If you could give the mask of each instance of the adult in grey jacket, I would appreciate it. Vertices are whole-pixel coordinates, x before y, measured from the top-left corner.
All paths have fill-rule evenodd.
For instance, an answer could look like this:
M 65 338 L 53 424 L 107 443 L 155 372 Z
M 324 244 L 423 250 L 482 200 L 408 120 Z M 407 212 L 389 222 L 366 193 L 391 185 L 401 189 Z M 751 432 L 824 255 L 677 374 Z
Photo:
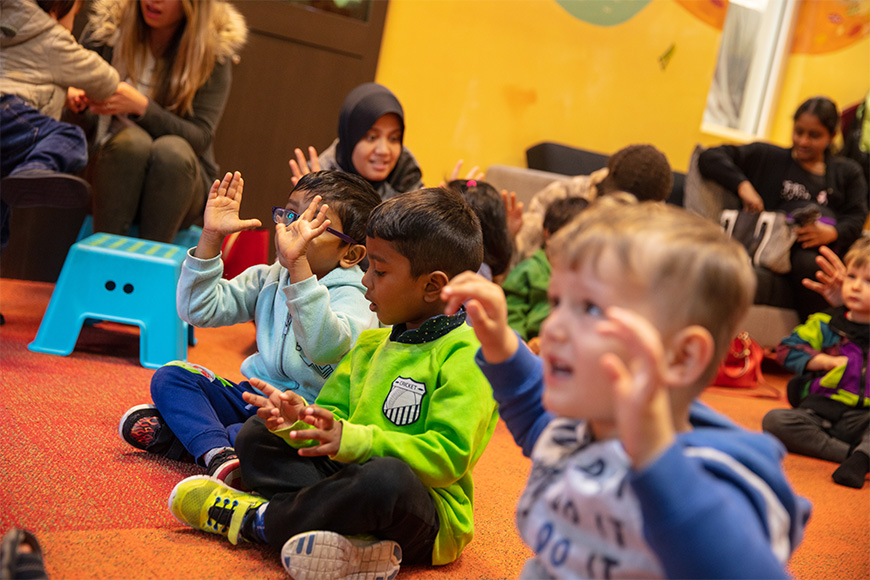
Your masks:
M 94 139 L 99 152 L 92 161 L 91 177 L 94 188 L 94 230 L 128 235 L 130 226 L 138 222 L 140 237 L 170 243 L 180 228 L 190 226 L 202 213 L 209 186 L 219 174 L 213 151 L 214 136 L 228 97 L 231 84 L 231 67 L 248 36 L 243 16 L 226 1 L 200 2 L 160 2 L 153 0 L 102 0 L 97 3 L 83 35 L 83 44 L 98 51 L 119 71 L 122 80 L 116 92 L 103 102 L 91 103 L 90 110 L 102 116 Z

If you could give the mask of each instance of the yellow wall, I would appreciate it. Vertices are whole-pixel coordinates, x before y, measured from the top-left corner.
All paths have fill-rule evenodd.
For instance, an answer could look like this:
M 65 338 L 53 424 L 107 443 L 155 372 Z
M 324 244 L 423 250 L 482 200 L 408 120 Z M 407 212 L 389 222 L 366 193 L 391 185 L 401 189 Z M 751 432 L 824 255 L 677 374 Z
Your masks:
M 495 163 L 525 166 L 525 148 L 541 141 L 555 141 L 609 154 L 629 143 L 652 143 L 665 152 L 674 168 L 685 171 L 694 143 L 709 145 L 721 142 L 722 138 L 701 134 L 700 123 L 718 49 L 720 30 L 696 17 L 674 0 L 654 0 L 626 22 L 613 26 L 595 26 L 570 16 L 555 0 L 390 0 L 376 81 L 391 87 L 403 104 L 406 115 L 406 143 L 421 162 L 426 183 L 433 186 L 449 172 L 458 158 L 484 168 Z M 791 113 L 803 97 L 823 93 L 844 104 L 859 101 L 870 87 L 870 39 L 866 39 L 834 53 L 790 56 L 771 138 L 788 144 Z M 664 69 L 659 59 L 670 51 L 670 58 Z

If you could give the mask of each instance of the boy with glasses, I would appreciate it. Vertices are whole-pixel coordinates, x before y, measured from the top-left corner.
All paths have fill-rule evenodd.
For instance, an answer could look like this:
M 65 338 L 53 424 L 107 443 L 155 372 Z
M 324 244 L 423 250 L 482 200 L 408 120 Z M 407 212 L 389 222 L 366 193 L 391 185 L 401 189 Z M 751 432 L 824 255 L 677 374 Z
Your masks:
M 196 327 L 217 327 L 255 321 L 257 351 L 243 362 L 240 370 L 245 377 L 259 377 L 281 390 L 296 392 L 307 400 L 314 400 L 324 383 L 364 329 L 379 327 L 376 315 L 369 309 L 359 263 L 366 256 L 365 233 L 368 216 L 381 199 L 366 181 L 354 175 L 324 170 L 306 175 L 296 184 L 285 207 L 273 209 L 277 260 L 274 264 L 253 266 L 231 280 L 224 280 L 220 251 L 225 236 L 262 225 L 258 219 L 241 220 L 239 214 L 244 182 L 238 171 L 213 184 L 205 207 L 203 232 L 196 248 L 189 250 L 177 288 L 177 306 L 180 317 Z M 134 406 L 121 418 L 119 435 L 132 446 L 173 459 L 194 461 L 207 468 L 209 475 L 234 484 L 239 463 L 233 448 L 235 437 L 245 420 L 257 412 L 241 398 L 244 392 L 261 393 L 247 381 L 235 384 L 196 364 L 175 360 L 155 372 L 151 382 L 153 404 Z

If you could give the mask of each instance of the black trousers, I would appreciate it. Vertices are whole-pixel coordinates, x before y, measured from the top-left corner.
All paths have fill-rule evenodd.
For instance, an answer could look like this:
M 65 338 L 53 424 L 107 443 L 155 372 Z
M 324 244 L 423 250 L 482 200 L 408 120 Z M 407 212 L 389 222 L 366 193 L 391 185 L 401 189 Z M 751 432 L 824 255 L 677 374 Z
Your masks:
M 266 536 L 270 545 L 279 551 L 287 540 L 298 533 L 316 530 L 329 530 L 345 535 L 369 534 L 378 538 L 396 541 L 403 549 L 403 562 L 409 564 L 431 564 L 432 551 L 439 528 L 439 519 L 432 495 L 406 463 L 398 459 L 377 457 L 362 464 L 348 464 L 335 461 L 327 457 L 303 457 L 283 440 L 270 432 L 261 418 L 255 416 L 248 419 L 237 436 L 234 446 L 239 457 L 243 483 L 269 500 L 264 519 Z

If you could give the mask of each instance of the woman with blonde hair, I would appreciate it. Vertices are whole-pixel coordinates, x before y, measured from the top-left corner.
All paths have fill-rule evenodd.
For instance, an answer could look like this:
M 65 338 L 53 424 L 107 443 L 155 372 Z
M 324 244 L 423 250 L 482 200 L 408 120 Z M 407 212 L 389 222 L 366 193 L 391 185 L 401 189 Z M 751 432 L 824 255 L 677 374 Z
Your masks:
M 232 67 L 248 35 L 243 16 L 231 5 L 223 0 L 98 0 L 83 35 L 83 44 L 101 53 L 119 71 L 122 81 L 114 95 L 101 102 L 90 102 L 90 111 L 101 116 L 95 138 L 96 150 L 89 173 L 94 190 L 94 230 L 125 235 L 133 223 L 139 223 L 139 237 L 169 243 L 180 229 L 193 223 L 202 212 L 209 187 L 219 172 L 213 153 L 213 138 L 230 92 Z

